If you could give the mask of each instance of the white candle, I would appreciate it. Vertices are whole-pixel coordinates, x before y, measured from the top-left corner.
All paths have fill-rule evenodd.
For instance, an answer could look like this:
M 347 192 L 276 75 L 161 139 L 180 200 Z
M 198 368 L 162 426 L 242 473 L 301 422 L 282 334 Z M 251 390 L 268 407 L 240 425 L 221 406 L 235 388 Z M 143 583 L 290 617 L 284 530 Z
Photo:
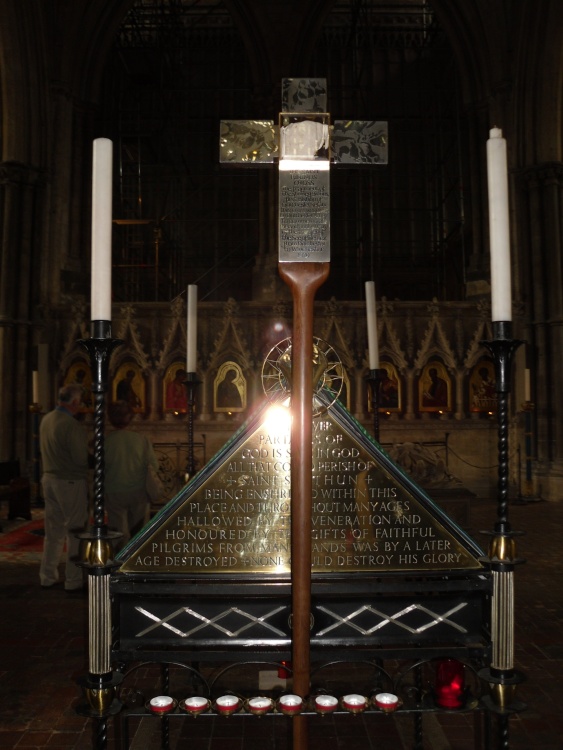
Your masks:
M 104 138 L 94 139 L 93 150 L 92 209 L 91 260 L 91 320 L 111 321 L 111 271 L 112 201 L 112 175 L 113 145 L 111 140 Z
M 365 281 L 366 307 L 367 324 L 368 340 L 368 348 L 369 366 L 370 370 L 379 369 L 379 354 L 377 332 L 377 322 L 375 296 L 375 285 L 373 281 Z
M 509 216 L 508 181 L 506 142 L 502 135 L 502 129 L 494 128 L 490 130 L 487 145 L 487 166 L 490 246 L 491 270 L 491 291 L 492 321 L 512 321 Z
M 32 401 L 35 405 L 39 403 L 39 373 L 35 369 L 32 373 Z
M 531 402 L 531 396 L 530 373 L 530 369 L 526 368 L 524 372 L 524 398 L 525 402 Z
M 195 373 L 197 365 L 197 285 L 189 285 L 187 289 L 187 366 L 186 368 L 188 373 Z

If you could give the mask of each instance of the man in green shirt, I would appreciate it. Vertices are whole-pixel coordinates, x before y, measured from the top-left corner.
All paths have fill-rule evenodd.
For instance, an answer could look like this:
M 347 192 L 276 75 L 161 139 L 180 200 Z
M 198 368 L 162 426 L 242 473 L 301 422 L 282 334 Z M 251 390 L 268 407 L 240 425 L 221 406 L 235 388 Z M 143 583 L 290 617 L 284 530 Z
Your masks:
M 87 484 L 89 463 L 88 441 L 86 431 L 75 418 L 82 401 L 82 388 L 77 383 L 60 388 L 58 402 L 54 410 L 45 415 L 40 426 L 40 447 L 43 473 L 42 478 L 43 494 L 45 505 L 45 538 L 40 570 L 40 582 L 43 587 L 51 587 L 59 581 L 58 565 L 66 542 L 66 563 L 64 587 L 66 591 L 75 591 L 83 588 L 83 572 L 75 563 L 79 550 L 79 542 L 74 532 L 83 530 L 88 519 L 88 488 Z

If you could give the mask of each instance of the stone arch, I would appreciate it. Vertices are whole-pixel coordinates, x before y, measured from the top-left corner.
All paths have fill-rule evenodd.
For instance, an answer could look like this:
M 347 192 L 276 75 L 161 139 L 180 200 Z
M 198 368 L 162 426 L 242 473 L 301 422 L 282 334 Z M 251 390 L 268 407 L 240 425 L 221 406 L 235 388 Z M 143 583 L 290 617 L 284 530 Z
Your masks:
M 560 9 L 556 8 L 557 3 L 544 2 L 522 2 L 520 10 L 519 54 L 514 71 L 517 84 L 511 104 L 511 119 L 516 124 L 515 133 L 518 148 L 516 155 L 519 165 L 558 162 L 563 159 L 563 47 L 561 39 Z M 550 71 L 550 75 L 545 75 L 546 70 Z

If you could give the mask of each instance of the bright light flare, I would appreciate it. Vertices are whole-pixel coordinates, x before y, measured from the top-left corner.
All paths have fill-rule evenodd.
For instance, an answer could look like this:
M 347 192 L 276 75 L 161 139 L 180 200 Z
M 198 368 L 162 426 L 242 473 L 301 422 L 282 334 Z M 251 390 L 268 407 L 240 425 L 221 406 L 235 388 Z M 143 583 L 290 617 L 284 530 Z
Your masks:
M 264 428 L 270 432 L 275 432 L 278 434 L 289 433 L 291 428 L 291 412 L 289 408 L 289 399 L 285 399 L 284 402 L 273 405 L 267 411 L 264 423 Z

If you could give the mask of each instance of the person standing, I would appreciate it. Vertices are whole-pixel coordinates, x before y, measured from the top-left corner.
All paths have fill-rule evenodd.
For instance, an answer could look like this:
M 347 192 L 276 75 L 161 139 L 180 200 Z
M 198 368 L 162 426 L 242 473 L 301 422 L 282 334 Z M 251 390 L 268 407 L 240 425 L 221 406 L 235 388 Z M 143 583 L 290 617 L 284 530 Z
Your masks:
M 45 508 L 45 537 L 40 569 L 40 581 L 42 586 L 48 588 L 59 582 L 59 563 L 66 542 L 66 558 L 64 587 L 67 592 L 83 589 L 83 571 L 76 564 L 80 543 L 74 533 L 84 530 L 88 519 L 88 482 L 89 456 L 87 432 L 75 417 L 81 409 L 83 390 L 79 384 L 71 384 L 60 388 L 57 406 L 44 417 L 40 425 L 40 449 L 43 472 L 42 483 Z
M 122 400 L 110 404 L 108 408 L 108 418 L 115 430 L 108 433 L 105 440 L 105 499 L 109 527 L 120 532 L 123 536 L 113 545 L 116 552 L 133 536 L 140 530 L 146 521 L 149 508 L 149 500 L 146 489 L 147 472 L 152 468 L 156 471 L 159 465 L 151 443 L 146 437 L 135 431 L 127 429 L 133 416 L 133 410 L 128 402 Z

